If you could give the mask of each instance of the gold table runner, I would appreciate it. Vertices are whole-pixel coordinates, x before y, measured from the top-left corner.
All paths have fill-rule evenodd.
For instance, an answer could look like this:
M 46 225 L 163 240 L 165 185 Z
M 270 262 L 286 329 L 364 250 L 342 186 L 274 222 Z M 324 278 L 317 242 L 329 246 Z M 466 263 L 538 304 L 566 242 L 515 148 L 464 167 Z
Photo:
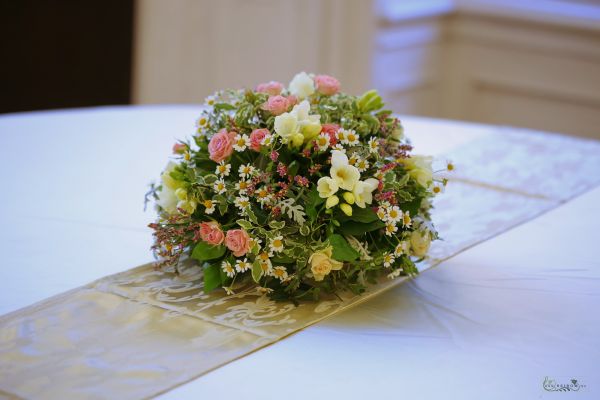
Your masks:
M 106 398 L 135 399 L 152 397 L 182 384 L 378 294 L 406 279 L 384 280 L 361 296 L 343 292 L 342 297 L 298 305 L 274 302 L 254 289 L 226 297 L 219 291 L 206 294 L 201 291 L 200 268 L 187 268 L 181 276 L 154 270 L 151 265 L 144 265 L 94 282 L 18 311 L 0 317 L 0 397 L 59 399 L 72 398 L 102 399 Z M 458 170 L 446 193 L 437 199 L 434 220 L 443 239 L 432 246 L 430 258 L 419 266 L 423 271 L 462 251 L 543 213 L 600 183 L 600 143 L 539 133 L 504 130 L 468 144 L 449 155 L 456 163 Z

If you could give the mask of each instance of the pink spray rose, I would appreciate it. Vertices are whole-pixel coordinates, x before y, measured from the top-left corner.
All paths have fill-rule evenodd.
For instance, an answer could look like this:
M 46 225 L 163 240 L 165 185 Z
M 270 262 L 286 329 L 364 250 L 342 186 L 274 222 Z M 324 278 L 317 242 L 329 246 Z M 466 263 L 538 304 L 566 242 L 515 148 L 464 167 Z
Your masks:
M 336 124 L 332 124 L 328 123 L 329 124 L 323 124 L 322 127 L 321 132 L 325 133 L 329 136 L 330 140 L 330 145 L 333 146 L 337 143 L 337 136 L 336 138 L 337 133 L 340 128 L 340 126 Z
M 250 238 L 247 232 L 241 229 L 235 229 L 227 231 L 225 240 L 225 244 L 229 250 L 233 252 L 234 256 L 239 257 L 244 255 L 249 251 L 250 243 Z
M 210 141 L 208 146 L 209 156 L 210 159 L 216 162 L 219 162 L 227 158 L 232 154 L 235 134 L 234 132 L 227 132 L 224 128 L 212 137 Z
M 298 99 L 297 97 L 293 95 L 289 95 L 287 98 L 288 102 L 288 107 L 291 107 L 297 104 L 298 103 Z
M 187 147 L 185 144 L 181 143 L 175 143 L 172 148 L 173 154 L 182 154 L 186 151 Z
M 326 75 L 317 75 L 314 79 L 315 85 L 318 92 L 325 95 L 331 95 L 335 94 L 339 91 L 340 87 L 340 83 L 336 78 Z
M 260 151 L 260 148 L 262 140 L 269 134 L 269 130 L 264 128 L 262 129 L 257 129 L 253 130 L 250 136 L 250 148 L 255 151 Z
M 273 96 L 278 95 L 280 94 L 283 89 L 283 84 L 280 83 L 275 81 L 271 81 L 266 83 L 262 83 L 257 86 L 256 91 L 262 93 L 266 93 Z
M 267 102 L 262 105 L 262 108 L 267 111 L 268 111 L 274 115 L 279 115 L 285 112 L 290 108 L 290 104 L 287 98 L 283 96 L 279 95 L 275 95 L 268 98 Z
M 201 239 L 209 244 L 214 245 L 219 245 L 223 243 L 224 239 L 224 234 L 220 227 L 218 223 L 214 221 L 209 222 L 204 222 L 200 224 L 200 235 Z

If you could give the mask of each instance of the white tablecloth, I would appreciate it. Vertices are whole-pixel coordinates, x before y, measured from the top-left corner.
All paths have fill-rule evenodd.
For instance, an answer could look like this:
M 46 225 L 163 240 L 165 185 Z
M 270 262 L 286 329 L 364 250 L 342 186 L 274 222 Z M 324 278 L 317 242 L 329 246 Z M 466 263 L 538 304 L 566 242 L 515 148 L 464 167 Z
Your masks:
M 600 222 L 600 189 L 596 189 L 538 218 L 465 252 L 353 310 L 338 315 L 165 394 L 164 398 L 228 397 L 345 398 L 383 397 L 446 398 L 532 398 L 569 395 L 579 398 L 598 398 L 600 391 L 600 323 L 597 310 L 600 303 L 600 255 L 595 234 Z M 0 315 L 99 278 L 150 261 L 151 234 L 145 225 L 153 219 L 153 212 L 143 213 L 143 193 L 165 164 L 174 140 L 191 133 L 199 108 L 188 106 L 159 106 L 151 107 L 120 107 L 0 116 L 0 180 L 4 185 L 0 202 L 0 252 Z M 412 138 L 417 152 L 441 154 L 489 133 L 494 127 L 412 117 L 403 119 L 408 136 Z M 575 379 L 587 386 L 576 393 L 550 393 L 541 387 L 546 376 L 563 384 Z

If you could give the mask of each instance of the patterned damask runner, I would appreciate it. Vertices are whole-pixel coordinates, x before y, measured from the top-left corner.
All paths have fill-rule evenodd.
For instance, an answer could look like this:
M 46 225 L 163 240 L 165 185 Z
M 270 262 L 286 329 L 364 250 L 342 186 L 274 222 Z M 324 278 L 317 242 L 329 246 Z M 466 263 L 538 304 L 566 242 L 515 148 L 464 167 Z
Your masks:
M 383 280 L 361 297 L 348 293 L 316 303 L 302 303 L 298 307 L 287 303 L 276 303 L 253 288 L 226 298 L 221 290 L 204 294 L 199 267 L 186 268 L 180 276 L 155 270 L 151 265 L 144 265 L 100 280 L 0 318 L 0 397 L 59 399 L 77 398 L 100 399 L 109 396 L 121 399 L 147 398 L 160 394 L 363 301 L 407 279 Z M 600 183 L 600 143 L 555 135 L 499 129 L 497 133 L 479 139 L 450 154 L 459 169 L 445 193 L 437 199 L 433 218 L 444 240 L 435 242 L 428 259 L 419 266 L 423 271 L 479 243 L 532 219 Z

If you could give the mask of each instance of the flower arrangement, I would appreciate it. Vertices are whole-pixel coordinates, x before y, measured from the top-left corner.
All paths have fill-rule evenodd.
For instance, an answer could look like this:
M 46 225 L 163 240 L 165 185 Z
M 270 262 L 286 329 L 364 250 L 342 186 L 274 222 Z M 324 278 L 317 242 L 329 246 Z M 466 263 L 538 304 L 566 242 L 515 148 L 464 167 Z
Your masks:
M 431 197 L 444 190 L 447 181 L 433 173 L 431 157 L 411 155 L 412 147 L 404 137 L 401 122 L 388 111 L 377 91 L 369 91 L 358 98 L 341 92 L 339 83 L 334 77 L 301 73 L 295 76 L 287 88 L 277 81 L 260 84 L 253 90 L 225 90 L 208 97 L 191 140 L 179 142 L 173 146 L 174 160 L 168 163 L 159 185 L 152 185 L 150 193 L 156 201 L 159 219 L 151 225 L 155 239 L 153 250 L 159 259 L 158 266 L 173 265 L 176 269 L 184 257 L 193 259 L 203 265 L 205 292 L 221 287 L 229 294 L 250 286 L 258 286 L 276 300 L 318 299 L 322 295 L 346 289 L 358 294 L 384 276 L 391 278 L 418 273 L 415 263 L 424 257 L 437 234 L 430 220 Z

